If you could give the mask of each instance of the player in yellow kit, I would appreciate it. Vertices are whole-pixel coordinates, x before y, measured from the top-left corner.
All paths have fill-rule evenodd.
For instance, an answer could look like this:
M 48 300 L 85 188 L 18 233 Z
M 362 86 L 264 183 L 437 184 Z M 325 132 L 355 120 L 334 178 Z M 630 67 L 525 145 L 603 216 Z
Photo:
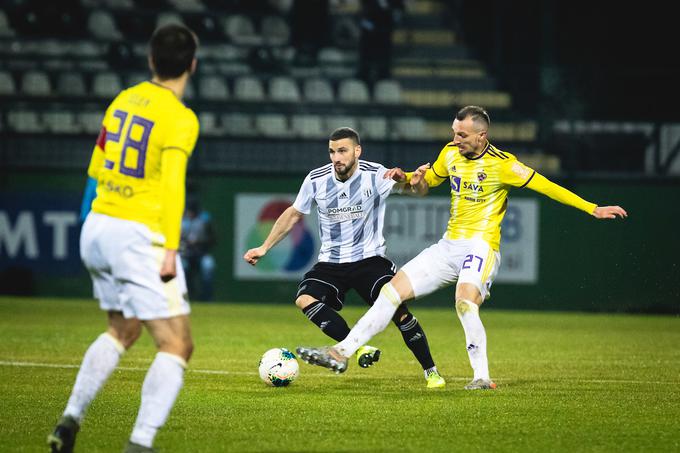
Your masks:
M 108 329 L 91 344 L 85 355 L 64 413 L 48 441 L 53 452 L 72 452 L 76 434 L 88 406 L 117 365 L 120 357 L 138 339 L 143 324 L 154 339 L 158 352 L 144 380 L 140 410 L 126 452 L 150 451 L 157 431 L 165 422 L 183 383 L 184 370 L 193 350 L 188 316 L 190 311 L 183 272 L 177 252 L 179 244 L 181 218 L 184 207 L 186 166 L 198 136 L 198 122 L 195 114 L 181 103 L 186 85 L 196 66 L 197 37 L 184 26 L 170 25 L 157 29 L 150 41 L 149 65 L 153 75 L 152 79 L 122 91 L 107 108 L 87 174 L 96 182 L 96 197 L 82 229 L 80 245 L 81 257 L 92 278 L 95 296 L 108 317 Z
M 376 334 L 384 329 L 396 309 L 402 302 L 429 294 L 438 289 L 456 283 L 455 299 L 456 311 L 465 331 L 466 345 L 474 375 L 472 381 L 464 388 L 472 390 L 496 388 L 496 384 L 490 379 L 486 349 L 486 334 L 479 315 L 479 307 L 490 294 L 490 288 L 500 266 L 500 225 L 506 212 L 508 191 L 513 187 L 526 187 L 581 210 L 599 219 L 626 217 L 627 213 L 620 206 L 598 206 L 583 199 L 566 189 L 552 182 L 520 162 L 511 154 L 500 150 L 489 143 L 487 136 L 490 120 L 485 110 L 476 106 L 468 106 L 458 112 L 452 125 L 453 140 L 444 147 L 431 169 L 428 163 L 412 173 L 405 173 L 396 167 L 384 175 L 399 181 L 407 180 L 414 186 L 436 186 L 448 180 L 451 187 L 450 219 L 444 237 L 403 266 L 390 283 L 384 285 L 374 305 L 357 323 L 345 340 L 330 348 L 297 348 L 303 360 L 341 372 L 347 368 L 347 357 Z

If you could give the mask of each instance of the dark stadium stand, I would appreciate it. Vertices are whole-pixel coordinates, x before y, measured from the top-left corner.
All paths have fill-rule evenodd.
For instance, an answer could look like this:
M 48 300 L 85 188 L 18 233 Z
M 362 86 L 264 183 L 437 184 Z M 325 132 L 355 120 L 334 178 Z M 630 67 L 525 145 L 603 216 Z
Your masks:
M 330 130 L 342 125 L 354 125 L 374 149 L 387 149 L 387 164 L 404 165 L 430 159 L 450 136 L 450 122 L 454 111 L 467 104 L 483 105 L 491 112 L 494 123 L 491 139 L 496 144 L 531 159 L 541 172 L 559 172 L 563 147 L 542 152 L 552 125 L 537 121 L 539 112 L 515 108 L 515 94 L 506 88 L 513 85 L 497 81 L 505 74 L 492 74 L 474 50 L 464 42 L 457 18 L 461 13 L 459 2 L 419 1 L 406 3 L 406 10 L 393 35 L 392 78 L 373 83 L 358 79 L 358 2 L 333 2 L 329 8 L 330 38 L 321 41 L 314 56 L 298 46 L 292 1 L 134 0 L 67 0 L 51 6 L 32 0 L 5 0 L 0 15 L 0 132 L 4 139 L 0 149 L 8 166 L 36 165 L 45 167 L 65 165 L 63 158 L 45 159 L 42 149 L 45 143 L 60 150 L 63 144 L 78 143 L 84 153 L 66 165 L 82 169 L 104 107 L 123 88 L 146 79 L 146 42 L 157 25 L 181 21 L 195 29 L 201 40 L 198 71 L 188 87 L 185 100 L 201 118 L 202 136 L 199 146 L 224 165 L 204 169 L 238 169 L 242 161 L 226 162 L 241 149 L 264 149 L 274 136 L 285 142 L 308 142 L 313 151 Z M 299 160 L 287 163 L 286 170 L 303 171 L 310 162 L 302 155 Z M 21 144 L 21 159 L 8 143 Z M 422 153 L 414 160 L 414 149 Z

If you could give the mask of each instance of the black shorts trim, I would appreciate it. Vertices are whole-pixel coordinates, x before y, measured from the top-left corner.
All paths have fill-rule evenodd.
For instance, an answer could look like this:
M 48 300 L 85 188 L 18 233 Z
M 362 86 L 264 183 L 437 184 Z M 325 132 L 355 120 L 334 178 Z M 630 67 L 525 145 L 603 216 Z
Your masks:
M 313 281 L 321 284 L 329 286 L 335 290 L 337 303 L 342 307 L 343 302 L 340 298 L 340 291 L 337 287 L 330 283 L 326 281 L 317 278 L 313 278 L 309 277 L 311 278 L 306 278 L 299 283 L 297 297 L 301 295 L 308 295 L 312 297 L 316 297 L 316 295 L 306 291 L 300 288 L 307 282 Z

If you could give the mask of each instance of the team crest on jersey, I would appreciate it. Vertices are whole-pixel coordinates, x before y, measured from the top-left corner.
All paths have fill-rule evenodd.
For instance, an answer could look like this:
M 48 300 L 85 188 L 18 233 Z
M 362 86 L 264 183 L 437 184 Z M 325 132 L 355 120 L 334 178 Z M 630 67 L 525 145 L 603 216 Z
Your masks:
M 487 174 L 483 171 L 477 173 L 477 177 L 479 182 L 483 182 L 487 177 Z

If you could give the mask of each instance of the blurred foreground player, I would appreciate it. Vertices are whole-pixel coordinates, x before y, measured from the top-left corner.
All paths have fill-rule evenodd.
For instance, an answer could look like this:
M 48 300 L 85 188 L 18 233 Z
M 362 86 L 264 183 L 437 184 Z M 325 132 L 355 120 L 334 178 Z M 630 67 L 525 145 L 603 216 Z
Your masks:
M 177 251 L 180 237 L 180 223 L 184 207 L 186 166 L 197 139 L 199 126 L 196 115 L 181 102 L 186 85 L 196 66 L 197 37 L 188 28 L 178 25 L 169 25 L 158 29 L 150 40 L 149 65 L 153 76 L 151 80 L 122 91 L 107 109 L 88 171 L 89 176 L 96 180 L 97 195 L 83 226 L 80 242 L 81 257 L 92 278 L 95 296 L 108 317 L 108 329 L 92 343 L 85 354 L 64 413 L 48 440 L 52 452 L 71 452 L 82 420 L 88 407 L 117 365 L 121 355 L 136 342 L 143 324 L 154 339 L 158 352 L 144 380 L 140 407 L 135 425 L 125 451 L 130 452 L 150 451 L 157 431 L 165 422 L 183 384 L 184 371 L 193 349 L 189 318 L 190 307 L 186 295 L 186 283 Z

